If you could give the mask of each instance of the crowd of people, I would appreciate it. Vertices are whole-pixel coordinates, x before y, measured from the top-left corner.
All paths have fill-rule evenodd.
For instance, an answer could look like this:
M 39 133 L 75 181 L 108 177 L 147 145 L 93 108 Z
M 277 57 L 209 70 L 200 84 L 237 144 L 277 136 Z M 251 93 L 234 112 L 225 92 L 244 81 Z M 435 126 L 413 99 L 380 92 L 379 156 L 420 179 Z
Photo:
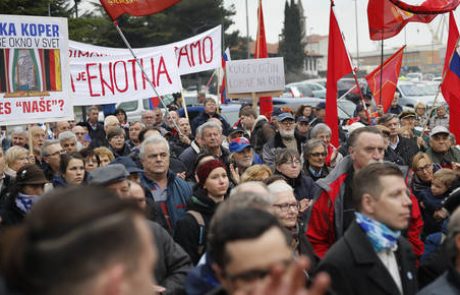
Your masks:
M 219 112 L 217 103 L 211 98 L 203 98 L 204 111 L 195 118 L 180 117 L 174 105 L 165 112 L 158 108 L 144 112 L 140 121 L 132 121 L 122 108 L 98 122 L 99 110 L 97 106 L 87 108 L 88 120 L 81 122 L 63 121 L 52 124 L 14 127 L 0 144 L 0 294 L 341 294 L 460 294 L 460 209 L 460 152 L 449 129 L 449 116 L 444 105 L 438 106 L 432 113 L 420 102 L 413 110 L 404 110 L 394 102 L 387 113 L 368 105 L 358 105 L 351 119 L 339 126 L 340 146 L 331 144 L 331 128 L 324 123 L 325 105 L 275 108 L 270 118 L 258 114 L 251 105 L 242 103 L 238 121 L 231 126 Z

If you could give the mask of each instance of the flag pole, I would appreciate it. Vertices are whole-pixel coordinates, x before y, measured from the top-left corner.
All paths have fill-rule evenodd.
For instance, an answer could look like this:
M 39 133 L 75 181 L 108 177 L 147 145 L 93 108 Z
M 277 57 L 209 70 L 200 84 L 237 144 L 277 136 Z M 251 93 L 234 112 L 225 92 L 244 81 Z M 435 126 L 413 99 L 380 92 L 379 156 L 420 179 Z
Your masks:
M 382 94 L 383 88 L 383 70 L 381 70 L 380 75 L 380 90 L 379 101 L 379 105 L 383 104 L 382 103 L 382 98 L 383 92 Z M 383 36 L 382 34 L 381 45 L 381 59 L 380 68 L 383 69 L 384 59 L 384 41 Z
M 160 96 L 153 83 L 148 77 L 143 66 L 141 64 L 135 53 L 132 48 L 121 29 L 120 28 L 117 21 L 113 21 L 113 23 L 123 41 L 129 50 L 131 54 L 134 58 L 137 64 L 141 70 L 142 74 L 146 79 L 154 92 L 155 96 L 158 97 L 162 105 L 164 106 L 166 115 L 169 116 L 170 114 L 168 109 L 162 98 L 162 96 Z M 181 132 L 175 121 L 173 121 L 173 123 L 179 133 L 181 134 Z

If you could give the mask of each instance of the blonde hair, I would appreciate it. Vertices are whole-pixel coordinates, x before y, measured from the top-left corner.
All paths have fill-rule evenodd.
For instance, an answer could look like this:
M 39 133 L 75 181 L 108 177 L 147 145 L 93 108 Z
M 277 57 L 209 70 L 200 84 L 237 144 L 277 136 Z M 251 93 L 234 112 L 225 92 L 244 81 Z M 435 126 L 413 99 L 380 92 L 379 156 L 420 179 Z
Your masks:
M 242 174 L 240 179 L 240 183 L 242 183 L 250 181 L 261 181 L 263 182 L 266 178 L 271 177 L 273 173 L 269 166 L 265 165 L 257 164 L 259 165 L 254 165 L 246 169 L 243 174 Z
M 94 149 L 94 153 L 100 158 L 104 156 L 107 156 L 111 162 L 112 160 L 113 162 L 114 158 L 115 158 L 111 150 L 105 147 L 99 147 Z
M 447 188 L 450 188 L 454 182 L 458 179 L 459 175 L 458 173 L 451 169 L 446 168 L 442 168 L 434 173 L 433 176 L 433 180 L 438 180 L 444 184 Z
M 424 159 L 431 164 L 433 163 L 431 159 L 428 155 L 428 154 L 422 152 L 418 152 L 413 158 L 412 163 L 412 169 L 415 170 L 418 168 L 417 165 L 420 160 Z
M 7 150 L 5 154 L 5 158 L 6 166 L 10 168 L 19 157 L 23 155 L 28 156 L 29 151 L 26 149 L 22 147 L 18 146 L 12 146 Z

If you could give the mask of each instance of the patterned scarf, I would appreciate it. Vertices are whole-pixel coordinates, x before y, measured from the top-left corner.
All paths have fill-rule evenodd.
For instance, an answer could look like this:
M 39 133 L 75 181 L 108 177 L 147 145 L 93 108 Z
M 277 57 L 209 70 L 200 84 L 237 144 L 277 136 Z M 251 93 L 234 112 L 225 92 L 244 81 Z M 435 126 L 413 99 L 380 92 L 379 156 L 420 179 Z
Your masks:
M 22 194 L 23 193 L 19 193 L 15 201 L 17 207 L 24 213 L 28 213 L 31 209 L 32 207 L 40 198 L 39 196 Z
M 380 252 L 386 250 L 395 250 L 397 247 L 397 242 L 401 234 L 401 231 L 394 231 L 390 229 L 385 225 L 358 212 L 355 212 L 356 220 L 361 229 L 365 232 L 373 247 L 376 252 Z

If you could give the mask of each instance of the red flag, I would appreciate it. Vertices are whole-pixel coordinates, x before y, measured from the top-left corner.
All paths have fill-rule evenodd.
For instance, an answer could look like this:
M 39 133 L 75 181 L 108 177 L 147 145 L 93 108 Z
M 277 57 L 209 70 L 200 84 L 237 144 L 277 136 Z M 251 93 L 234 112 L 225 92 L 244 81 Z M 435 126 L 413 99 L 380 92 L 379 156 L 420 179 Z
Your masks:
M 331 5 L 330 14 L 330 19 L 328 51 L 328 55 L 326 91 L 326 96 L 325 123 L 332 129 L 331 142 L 336 148 L 339 144 L 338 125 L 337 91 L 337 84 L 338 80 L 347 74 L 352 72 L 352 68 L 349 56 L 347 52 L 337 20 L 333 11 L 333 5 Z
M 400 72 L 402 62 L 404 46 L 397 51 L 389 58 L 385 61 L 383 65 L 376 68 L 369 74 L 366 77 L 367 82 L 370 89 L 375 99 L 378 104 L 382 105 L 385 113 L 390 106 L 393 99 Z M 383 83 L 382 88 L 381 85 L 381 74 Z M 380 95 L 380 90 L 383 92 Z
M 259 0 L 258 15 L 258 28 L 255 47 L 254 58 L 268 58 L 268 53 L 266 41 L 264 22 L 262 3 L 262 0 Z M 260 97 L 259 100 L 260 114 L 265 116 L 270 120 L 273 109 L 272 97 Z
M 174 5 L 181 0 L 120 0 L 116 1 L 110 0 L 100 0 L 103 7 L 112 20 L 115 21 L 117 18 L 126 13 L 130 15 L 137 16 L 143 16 L 158 13 Z
M 429 23 L 437 16 L 434 14 L 414 14 L 404 10 L 393 4 L 388 0 L 369 0 L 367 12 L 368 12 L 368 18 L 370 38 L 372 40 L 379 40 L 391 38 L 400 32 L 408 22 L 416 22 Z
M 389 0 L 394 4 L 400 8 L 406 11 L 411 12 L 415 14 L 437 14 L 449 12 L 456 9 L 456 7 L 460 4 L 460 0 L 431 0 L 417 1 L 421 3 L 415 4 L 409 4 L 404 1 L 398 0 Z
M 457 141 L 460 142 L 460 116 L 456 115 L 460 113 L 460 56 L 457 48 L 460 35 L 452 12 L 450 12 L 449 23 L 449 32 L 444 71 L 444 78 L 441 86 L 441 90 L 445 100 L 449 105 L 450 110 L 449 123 L 450 130 L 454 135 Z

